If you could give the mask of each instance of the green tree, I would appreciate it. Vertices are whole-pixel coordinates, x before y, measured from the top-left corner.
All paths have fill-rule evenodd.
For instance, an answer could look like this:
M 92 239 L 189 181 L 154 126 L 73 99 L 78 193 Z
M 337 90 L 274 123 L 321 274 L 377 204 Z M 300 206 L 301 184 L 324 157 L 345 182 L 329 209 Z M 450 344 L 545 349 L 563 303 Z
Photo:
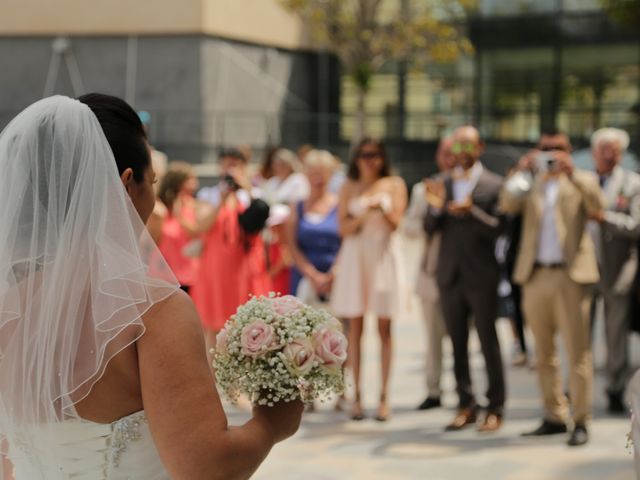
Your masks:
M 640 27 L 640 0 L 600 0 L 601 3 L 605 11 L 607 11 L 613 20 L 623 25 L 630 27 Z
M 471 44 L 460 27 L 465 16 L 476 5 L 476 0 L 279 0 L 285 8 L 301 17 L 316 41 L 338 57 L 345 71 L 354 83 L 357 93 L 356 126 L 353 141 L 359 141 L 366 133 L 366 97 L 370 89 L 373 76 L 389 60 L 407 60 L 418 66 L 431 62 L 453 62 L 459 55 L 473 52 Z

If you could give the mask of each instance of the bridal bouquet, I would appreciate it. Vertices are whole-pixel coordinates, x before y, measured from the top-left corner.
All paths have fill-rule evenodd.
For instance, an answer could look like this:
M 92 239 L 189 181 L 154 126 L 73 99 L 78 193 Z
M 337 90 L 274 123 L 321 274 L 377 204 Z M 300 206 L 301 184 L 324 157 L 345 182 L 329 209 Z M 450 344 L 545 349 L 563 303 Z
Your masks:
M 325 311 L 309 307 L 293 296 L 277 296 L 271 293 L 269 297 L 254 297 L 238 308 L 237 313 L 228 320 L 218 336 L 213 354 L 218 384 L 227 397 L 235 401 L 241 393 L 248 395 L 255 404 L 272 406 L 274 402 L 300 399 L 305 402 L 327 397 L 331 393 L 341 394 L 344 390 L 343 366 L 347 355 L 347 340 L 343 334 L 340 322 Z

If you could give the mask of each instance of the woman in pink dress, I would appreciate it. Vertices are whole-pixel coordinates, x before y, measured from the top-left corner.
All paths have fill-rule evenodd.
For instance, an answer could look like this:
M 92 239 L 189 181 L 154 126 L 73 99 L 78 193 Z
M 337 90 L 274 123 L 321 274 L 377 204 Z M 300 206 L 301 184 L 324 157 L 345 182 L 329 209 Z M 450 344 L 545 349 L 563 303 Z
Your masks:
M 407 191 L 403 179 L 391 175 L 385 148 L 381 142 L 365 138 L 357 148 L 349 170 L 349 179 L 341 189 L 338 208 L 339 229 L 343 240 L 335 265 L 335 279 L 332 287 L 330 312 L 349 321 L 349 355 L 354 377 L 355 395 L 351 416 L 353 420 L 361 420 L 365 417 L 361 401 L 360 379 L 361 343 L 364 316 L 370 314 L 377 317 L 381 348 L 381 386 L 380 401 L 375 419 L 385 421 L 390 413 L 388 401 L 388 387 L 392 354 L 391 321 L 398 306 L 400 276 L 398 272 L 399 259 L 392 247 L 392 235 L 401 220 L 407 205 Z
M 224 324 L 251 295 L 267 295 L 271 289 L 271 283 L 267 271 L 264 244 L 260 234 L 247 234 L 240 225 L 239 215 L 247 209 L 251 202 L 251 187 L 246 175 L 246 161 L 239 150 L 231 149 L 222 153 L 220 160 L 222 179 L 217 186 L 201 191 L 200 197 L 209 204 L 198 212 L 198 231 L 204 232 L 200 266 L 192 291 L 192 295 L 204 327 L 208 345 L 212 346 L 215 342 L 215 336 L 222 328 Z
M 158 243 L 160 251 L 176 276 L 183 290 L 189 293 L 191 287 L 194 283 L 198 264 L 195 258 L 185 255 L 185 249 L 193 240 L 197 234 L 196 219 L 196 202 L 194 195 L 198 187 L 198 180 L 189 164 L 182 162 L 172 162 L 160 184 L 158 195 L 160 200 L 166 208 L 167 214 L 162 221 L 160 238 Z

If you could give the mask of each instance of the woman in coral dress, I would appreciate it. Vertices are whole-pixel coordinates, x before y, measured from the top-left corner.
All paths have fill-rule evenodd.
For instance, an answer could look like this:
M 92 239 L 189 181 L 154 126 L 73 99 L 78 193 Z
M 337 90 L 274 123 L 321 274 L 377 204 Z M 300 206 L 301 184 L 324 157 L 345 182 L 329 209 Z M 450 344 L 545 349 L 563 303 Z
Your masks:
M 239 216 L 250 204 L 250 185 L 246 179 L 244 159 L 231 150 L 221 157 L 221 172 L 233 176 L 235 185 L 230 185 L 224 180 L 202 197 L 210 202 L 204 210 L 199 212 L 198 228 L 204 232 L 200 266 L 192 291 L 192 295 L 202 321 L 209 346 L 214 344 L 215 336 L 239 306 L 247 301 L 251 295 L 266 295 L 271 289 L 271 283 L 267 271 L 264 244 L 260 234 L 247 234 L 240 225 Z
M 160 251 L 180 283 L 182 289 L 189 293 L 191 287 L 194 283 L 198 265 L 198 259 L 185 255 L 185 250 L 197 234 L 196 221 L 196 201 L 194 197 L 195 192 L 198 188 L 198 180 L 189 164 L 182 162 L 172 162 L 161 182 L 158 194 L 159 199 L 166 208 L 167 213 L 162 221 L 158 246 Z
M 407 205 L 407 191 L 403 179 L 391 175 L 385 149 L 382 143 L 371 139 L 364 139 L 357 149 L 349 171 L 349 179 L 342 188 L 339 201 L 339 228 L 343 239 L 336 263 L 331 298 L 331 310 L 334 315 L 348 319 L 350 359 L 354 377 L 355 399 L 351 414 L 353 420 L 362 420 L 364 416 L 361 400 L 360 375 L 361 343 L 364 316 L 370 314 L 377 317 L 381 348 L 381 360 L 382 380 L 379 406 L 375 418 L 383 422 L 389 417 L 388 390 L 392 349 L 391 322 L 399 302 L 399 259 L 393 246 L 392 235 L 401 220 Z

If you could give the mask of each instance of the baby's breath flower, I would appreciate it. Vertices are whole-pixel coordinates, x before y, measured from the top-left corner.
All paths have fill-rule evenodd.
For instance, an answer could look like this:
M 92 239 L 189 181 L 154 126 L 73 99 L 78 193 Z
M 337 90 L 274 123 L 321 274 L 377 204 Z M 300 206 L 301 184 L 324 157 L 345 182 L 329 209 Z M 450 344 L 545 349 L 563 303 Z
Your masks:
M 271 292 L 267 297 L 253 297 L 238 309 L 224 326 L 227 336 L 226 349 L 214 351 L 214 366 L 219 387 L 230 400 L 235 401 L 242 394 L 249 396 L 255 404 L 271 406 L 280 401 L 288 402 L 298 399 L 308 402 L 318 399 L 323 399 L 333 393 L 338 394 L 344 392 L 344 376 L 341 368 L 324 368 L 322 359 L 315 356 L 315 350 L 289 349 L 289 357 L 283 352 L 288 344 L 298 341 L 298 345 L 313 345 L 314 333 L 321 328 L 326 328 L 335 320 L 326 311 L 315 309 L 303 304 L 297 305 L 295 299 L 287 297 L 287 308 L 274 308 L 274 302 L 278 302 L 280 297 Z M 274 347 L 260 351 L 260 355 L 250 357 L 242 354 L 242 330 L 256 321 L 260 321 L 273 327 L 277 339 Z M 312 368 L 292 368 L 292 362 L 303 362 Z M 297 357 L 291 358 L 291 352 L 295 352 Z M 284 312 L 278 315 L 277 310 Z

